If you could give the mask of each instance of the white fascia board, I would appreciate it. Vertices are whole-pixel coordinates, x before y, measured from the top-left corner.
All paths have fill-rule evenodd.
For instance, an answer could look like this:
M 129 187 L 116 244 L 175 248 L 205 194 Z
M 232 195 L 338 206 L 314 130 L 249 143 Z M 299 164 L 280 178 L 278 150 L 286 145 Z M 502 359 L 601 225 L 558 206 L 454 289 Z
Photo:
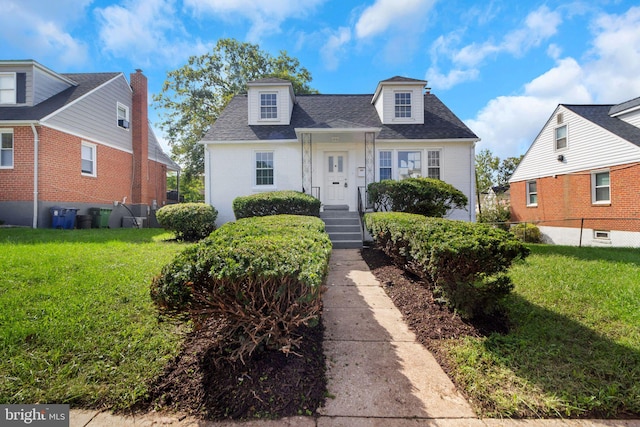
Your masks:
M 295 143 L 299 142 L 298 139 L 280 139 L 276 140 L 236 140 L 232 141 L 212 140 L 202 140 L 198 142 L 198 144 L 205 145 L 229 145 L 260 144 L 274 144 Z
M 374 127 L 368 128 L 365 127 L 361 128 L 294 128 L 296 135 L 303 133 L 325 134 L 328 133 L 357 133 L 368 132 L 379 133 L 381 130 L 381 128 Z
M 0 121 L 0 126 L 22 126 L 29 125 L 33 124 L 37 126 L 40 125 L 39 121 L 37 120 L 9 120 L 5 121 Z
M 377 138 L 375 142 L 394 143 L 426 143 L 424 142 L 432 143 L 473 143 L 474 145 L 482 139 L 478 138 L 466 138 L 432 139 L 385 139 Z

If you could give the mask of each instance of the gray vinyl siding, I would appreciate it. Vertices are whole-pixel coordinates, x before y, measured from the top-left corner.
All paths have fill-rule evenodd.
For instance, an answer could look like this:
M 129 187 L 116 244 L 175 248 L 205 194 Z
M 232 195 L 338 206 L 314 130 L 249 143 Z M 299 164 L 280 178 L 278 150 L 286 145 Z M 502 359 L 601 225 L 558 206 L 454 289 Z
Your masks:
M 33 66 L 9 66 L 5 65 L 0 67 L 0 72 L 26 73 L 26 102 L 23 104 L 16 104 L 19 106 L 33 106 Z M 16 105 L 4 105 L 7 106 L 16 106 Z
M 52 126 L 89 139 L 95 142 L 104 144 L 130 152 L 132 151 L 132 140 L 131 129 L 123 129 L 117 125 L 117 103 L 127 106 L 131 116 L 132 98 L 132 92 L 128 83 L 124 76 L 120 74 L 114 79 L 47 119 L 45 123 Z
M 30 79 L 27 75 L 27 94 L 33 94 L 33 105 L 36 105 L 41 102 L 70 87 L 70 84 L 37 68 L 33 68 L 32 78 Z M 33 89 L 35 85 L 35 91 Z

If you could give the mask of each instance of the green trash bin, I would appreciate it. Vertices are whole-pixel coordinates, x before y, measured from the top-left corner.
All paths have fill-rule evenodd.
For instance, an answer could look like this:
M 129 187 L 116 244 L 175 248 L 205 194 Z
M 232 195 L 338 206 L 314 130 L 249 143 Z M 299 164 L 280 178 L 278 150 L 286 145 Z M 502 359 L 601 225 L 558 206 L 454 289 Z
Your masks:
M 109 224 L 109 217 L 113 209 L 105 208 L 90 208 L 89 213 L 92 218 L 92 228 L 108 228 Z

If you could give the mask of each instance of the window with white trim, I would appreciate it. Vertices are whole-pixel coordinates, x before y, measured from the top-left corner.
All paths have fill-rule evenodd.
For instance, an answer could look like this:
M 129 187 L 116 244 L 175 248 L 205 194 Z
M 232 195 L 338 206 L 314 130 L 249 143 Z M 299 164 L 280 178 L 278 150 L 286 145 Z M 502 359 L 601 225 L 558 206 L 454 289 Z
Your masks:
M 610 203 L 610 175 L 609 171 L 601 171 L 592 173 L 592 199 L 593 203 Z
M 16 73 L 12 72 L 8 73 L 0 73 L 0 104 L 16 104 Z
M 528 206 L 537 206 L 538 198 L 537 186 L 537 182 L 534 180 L 532 181 L 527 181 L 526 183 L 527 205 Z
M 379 160 L 379 180 L 392 179 L 392 151 L 380 151 L 378 156 Z
M 418 178 L 422 176 L 422 163 L 421 159 L 422 151 L 398 151 L 398 179 L 400 180 L 408 178 Z
M 96 145 L 85 142 L 82 142 L 81 147 L 81 172 L 83 175 L 96 176 Z
M 130 125 L 129 112 L 129 108 L 121 103 L 117 103 L 117 125 L 122 128 L 127 129 L 128 129 Z
M 13 168 L 14 164 L 14 148 L 13 129 L 0 129 L 0 168 Z
M 594 239 L 599 240 L 610 240 L 610 231 L 600 230 L 594 230 Z
M 255 186 L 274 186 L 274 165 L 273 152 L 255 152 Z
M 395 118 L 412 118 L 411 111 L 411 92 L 395 92 Z
M 441 154 L 440 150 L 428 150 L 427 153 L 427 178 L 441 179 L 441 172 L 440 174 L 441 163 L 440 154 Z
M 260 115 L 261 119 L 278 119 L 277 108 L 277 93 L 260 93 Z
M 562 150 L 567 148 L 567 127 L 568 126 L 565 125 L 555 128 L 555 149 L 558 150 Z

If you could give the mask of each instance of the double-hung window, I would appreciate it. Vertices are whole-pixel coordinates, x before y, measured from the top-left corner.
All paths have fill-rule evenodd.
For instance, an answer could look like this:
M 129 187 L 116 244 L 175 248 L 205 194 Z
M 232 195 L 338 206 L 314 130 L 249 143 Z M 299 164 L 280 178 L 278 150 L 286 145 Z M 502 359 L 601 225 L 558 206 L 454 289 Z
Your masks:
M 593 203 L 610 203 L 610 175 L 609 171 L 601 171 L 592 173 L 592 197 Z
M 427 177 L 430 178 L 441 179 L 440 167 L 441 167 L 440 150 L 431 150 L 427 152 Z
M 274 165 L 273 152 L 255 152 L 255 186 L 274 186 Z
M 562 150 L 566 148 L 567 148 L 567 127 L 568 126 L 565 125 L 555 128 L 555 149 L 558 150 Z
M 81 172 L 83 175 L 96 176 L 96 145 L 85 142 L 82 142 L 81 149 Z
M 260 96 L 260 119 L 278 119 L 277 108 L 277 93 L 261 93 Z
M 411 118 L 411 92 L 395 92 L 395 118 Z
M 537 206 L 538 202 L 537 182 L 534 180 L 530 181 L 527 181 L 526 184 L 527 206 Z
M 17 101 L 16 96 L 16 73 L 11 72 L 9 73 L 0 73 L 0 104 L 16 104 Z
M 129 108 L 123 104 L 117 103 L 117 125 L 122 128 L 127 129 L 129 128 Z
M 9 129 L 0 129 L 0 168 L 13 168 L 14 162 L 14 146 L 13 131 Z
M 392 151 L 379 151 L 379 180 L 392 179 Z

